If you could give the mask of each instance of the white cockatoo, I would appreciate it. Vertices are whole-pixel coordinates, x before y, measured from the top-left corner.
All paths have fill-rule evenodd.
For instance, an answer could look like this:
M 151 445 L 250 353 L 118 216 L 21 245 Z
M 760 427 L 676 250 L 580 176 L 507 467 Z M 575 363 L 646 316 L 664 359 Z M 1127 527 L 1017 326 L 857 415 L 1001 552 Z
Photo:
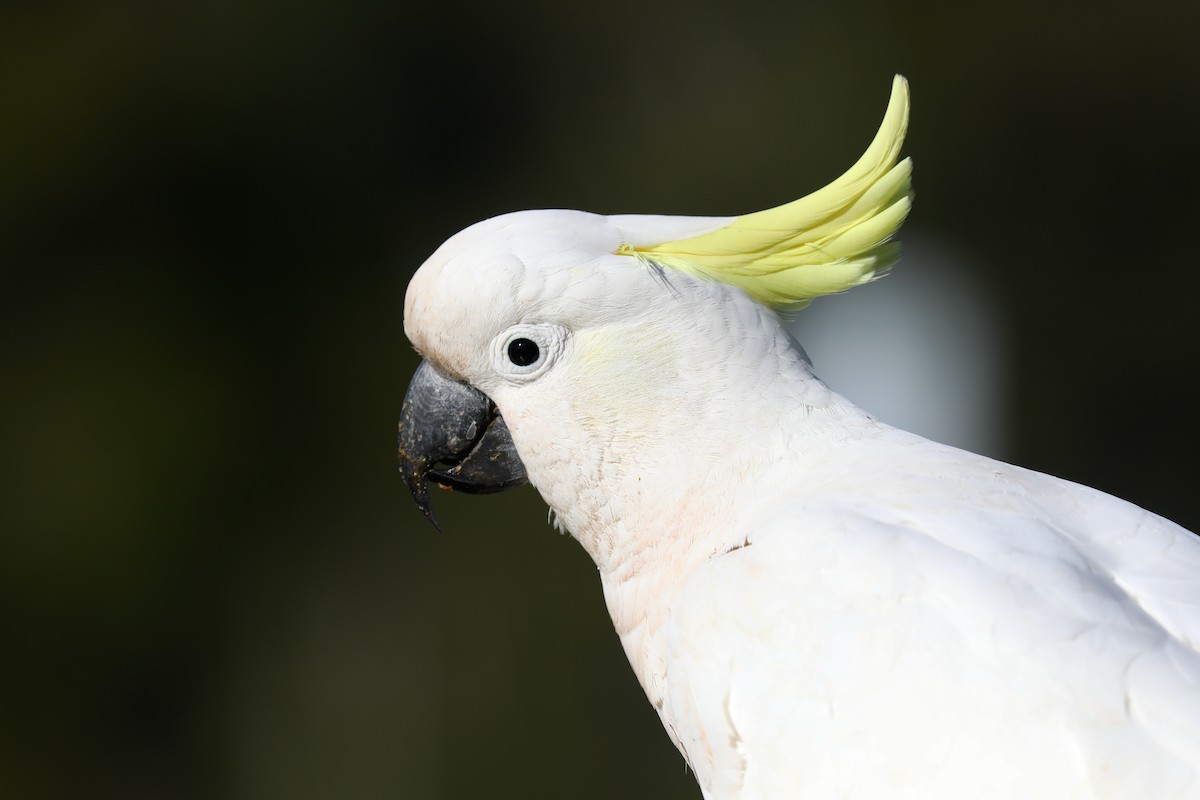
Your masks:
M 785 206 L 740 217 L 605 216 L 566 210 L 519 211 L 475 224 L 446 241 L 415 274 L 405 298 L 405 332 L 424 357 L 401 410 L 399 454 L 405 479 L 431 521 L 426 483 L 482 493 L 530 481 L 595 562 L 613 623 L 640 683 L 709 800 L 776 798 L 1200 798 L 1200 540 L 1171 522 L 1100 491 L 935 443 L 885 425 L 823 385 L 779 314 L 872 279 L 895 257 L 888 241 L 909 211 L 911 163 L 897 159 L 908 117 L 907 83 L 897 76 L 883 126 L 861 160 L 835 183 Z

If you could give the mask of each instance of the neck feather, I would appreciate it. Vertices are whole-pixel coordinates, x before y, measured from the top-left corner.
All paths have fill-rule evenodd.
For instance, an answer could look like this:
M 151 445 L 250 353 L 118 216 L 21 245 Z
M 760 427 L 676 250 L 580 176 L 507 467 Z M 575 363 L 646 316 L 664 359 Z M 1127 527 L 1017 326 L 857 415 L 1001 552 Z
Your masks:
M 578 349 L 579 367 L 571 374 L 572 386 L 551 387 L 539 404 L 544 411 L 549 396 L 557 399 L 556 418 L 568 421 L 566 439 L 541 425 L 510 424 L 532 480 L 559 520 L 590 554 L 606 581 L 621 581 L 668 563 L 682 572 L 742 542 L 747 534 L 739 511 L 748 506 L 744 492 L 787 491 L 804 465 L 795 462 L 844 440 L 846 431 L 873 424 L 872 419 L 817 380 L 801 350 L 773 313 L 728 287 L 715 287 L 701 301 L 721 314 L 680 314 L 690 327 L 666 313 L 623 329 L 581 334 Z M 637 364 L 629 364 L 630 351 L 639 354 Z

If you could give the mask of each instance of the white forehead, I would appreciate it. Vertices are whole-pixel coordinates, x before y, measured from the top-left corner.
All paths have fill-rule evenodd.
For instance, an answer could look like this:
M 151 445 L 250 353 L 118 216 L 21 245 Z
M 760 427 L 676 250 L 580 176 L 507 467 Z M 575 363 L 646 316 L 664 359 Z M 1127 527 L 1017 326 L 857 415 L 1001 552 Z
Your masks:
M 574 211 L 553 210 L 516 212 L 480 222 L 451 237 L 428 258 L 410 281 L 405 300 L 405 331 L 414 344 L 428 355 L 438 355 L 438 351 L 470 337 L 497 330 L 545 309 L 552 301 L 582 291 L 589 277 L 600 274 L 595 262 L 611 254 L 620 243 L 620 235 L 612 230 L 603 216 Z
M 519 253 L 523 258 L 537 259 L 572 250 L 604 251 L 612 243 L 619 244 L 620 234 L 615 232 L 607 216 L 572 210 L 555 209 L 551 210 L 531 210 L 508 213 L 473 224 L 448 239 L 426 262 L 426 266 L 485 256 L 499 248 Z
M 466 324 L 466 317 L 500 317 L 544 296 L 556 294 L 554 283 L 568 283 L 562 273 L 603 255 L 620 245 L 607 232 L 605 217 L 577 211 L 519 211 L 474 224 L 447 239 L 415 273 L 404 302 L 404 328 L 417 346 L 425 349 L 419 339 L 433 332 L 433 327 Z
M 452 236 L 421 266 L 410 283 L 405 300 L 405 332 L 416 347 L 450 371 L 460 371 L 466 366 L 457 362 L 478 350 L 481 343 L 517 322 L 540 321 L 557 322 L 572 327 L 587 324 L 589 319 L 645 306 L 646 294 L 670 291 L 633 257 L 615 254 L 622 244 L 640 245 L 660 242 L 709 230 L 726 220 L 716 218 L 647 216 L 640 215 L 606 216 L 571 210 L 538 210 L 509 213 L 477 223 Z M 687 281 L 686 275 L 671 275 L 672 282 Z
M 518 302 L 536 302 L 544 296 L 555 297 L 591 270 L 595 262 L 613 253 L 621 243 L 621 234 L 604 216 L 571 210 L 536 210 L 510 213 L 475 224 L 450 238 L 424 264 L 418 274 L 428 272 L 439 283 L 450 283 L 461 292 L 463 280 L 472 282 L 490 299 L 511 293 Z

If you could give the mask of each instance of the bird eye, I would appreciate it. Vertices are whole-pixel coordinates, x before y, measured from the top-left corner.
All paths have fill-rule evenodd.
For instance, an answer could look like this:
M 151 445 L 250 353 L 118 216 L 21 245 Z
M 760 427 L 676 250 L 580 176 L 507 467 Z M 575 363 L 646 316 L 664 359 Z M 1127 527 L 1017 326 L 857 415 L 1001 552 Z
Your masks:
M 535 380 L 554 364 L 563 351 L 569 332 L 561 325 L 543 322 L 520 322 L 497 334 L 489 347 L 489 360 L 496 372 L 514 385 L 523 385 Z
M 536 363 L 541 355 L 538 345 L 528 338 L 515 338 L 509 344 L 507 350 L 509 360 L 517 366 L 524 367 Z

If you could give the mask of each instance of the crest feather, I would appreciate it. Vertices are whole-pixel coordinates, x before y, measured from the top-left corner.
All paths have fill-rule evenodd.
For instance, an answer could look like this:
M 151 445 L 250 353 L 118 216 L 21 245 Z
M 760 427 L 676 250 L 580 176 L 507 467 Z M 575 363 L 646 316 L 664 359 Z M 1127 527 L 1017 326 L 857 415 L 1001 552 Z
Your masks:
M 843 291 L 878 277 L 898 256 L 898 245 L 887 243 L 906 217 L 911 205 L 911 159 L 895 163 L 905 136 L 909 114 L 908 82 L 898 74 L 894 80 L 889 105 L 875 138 L 858 162 L 834 182 L 804 197 L 778 207 L 737 217 L 721 228 L 690 238 L 646 246 L 624 245 L 616 252 L 698 276 L 740 287 L 762 303 L 781 310 L 796 310 L 808 304 L 814 297 Z

